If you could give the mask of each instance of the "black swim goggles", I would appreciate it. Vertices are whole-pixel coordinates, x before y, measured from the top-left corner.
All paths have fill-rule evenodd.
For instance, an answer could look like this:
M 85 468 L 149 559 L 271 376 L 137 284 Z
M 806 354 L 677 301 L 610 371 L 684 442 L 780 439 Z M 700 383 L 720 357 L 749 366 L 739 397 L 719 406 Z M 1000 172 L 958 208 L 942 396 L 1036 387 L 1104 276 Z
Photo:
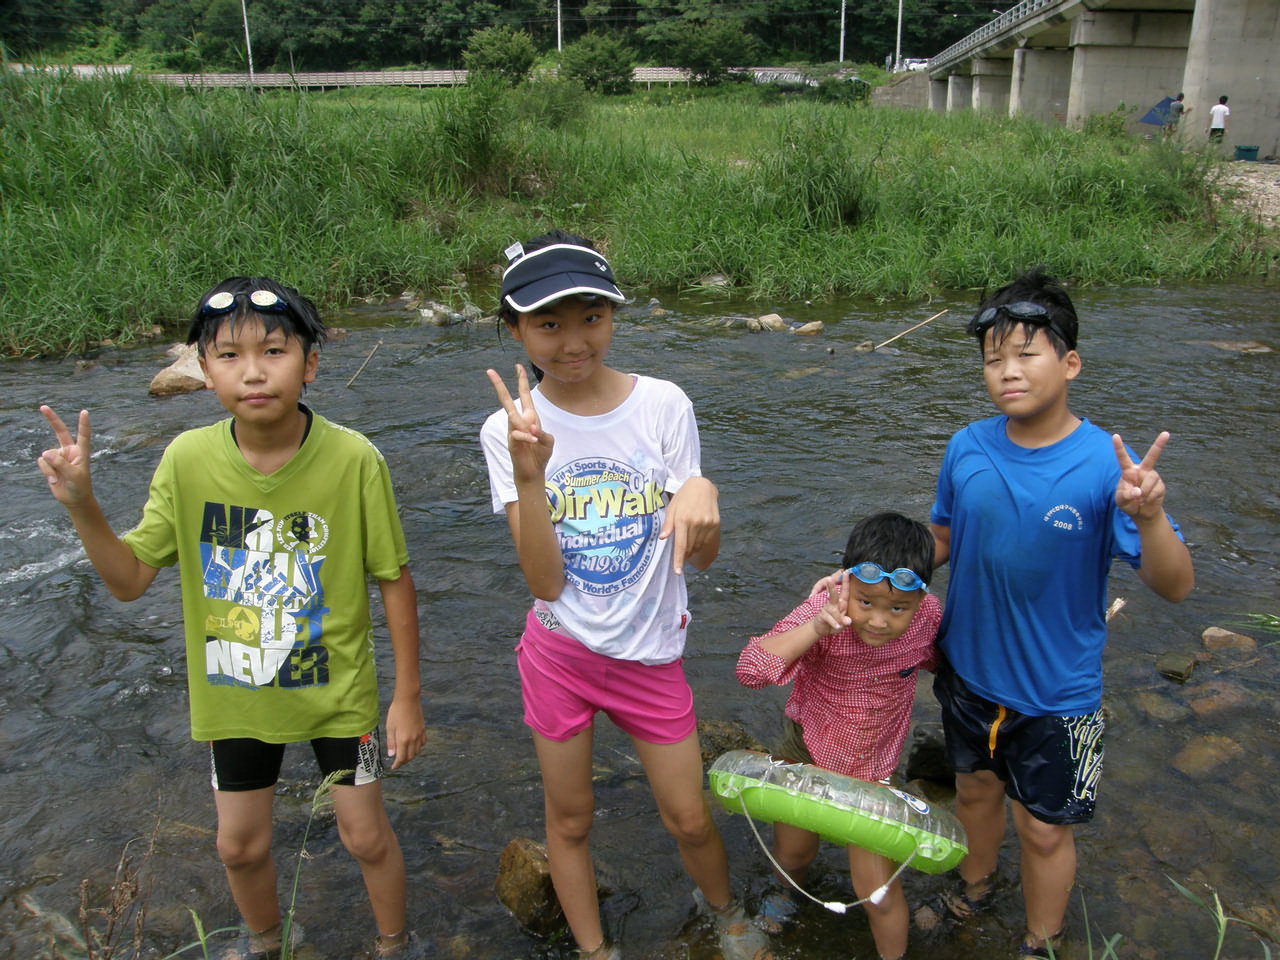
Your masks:
M 920 576 L 914 571 L 908 568 L 902 567 L 889 571 L 884 570 L 880 565 L 872 561 L 863 561 L 849 568 L 846 572 L 860 581 L 869 584 L 875 584 L 888 579 L 892 587 L 905 591 L 922 590 L 927 593 L 928 587 Z
M 237 298 L 247 296 L 251 307 L 257 312 L 283 313 L 289 309 L 287 302 L 273 291 L 259 288 L 247 294 L 243 292 L 235 294 L 227 291 L 222 291 L 212 294 L 201 307 L 199 312 L 203 316 L 216 316 L 231 312 L 235 309 Z
M 1002 313 L 1007 317 L 1016 322 L 1050 329 L 1071 350 L 1076 349 L 1075 337 L 1068 334 L 1047 307 L 1042 304 L 1031 301 L 1017 301 L 986 308 L 975 317 L 970 326 L 970 332 L 977 336 L 985 338 L 986 333 L 996 322 Z

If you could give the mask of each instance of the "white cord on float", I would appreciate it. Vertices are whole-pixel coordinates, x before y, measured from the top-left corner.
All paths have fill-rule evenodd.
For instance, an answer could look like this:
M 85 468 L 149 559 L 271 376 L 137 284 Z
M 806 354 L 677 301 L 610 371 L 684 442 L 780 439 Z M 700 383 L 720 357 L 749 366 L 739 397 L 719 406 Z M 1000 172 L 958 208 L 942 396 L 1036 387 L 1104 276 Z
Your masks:
M 886 882 L 874 890 L 868 897 L 847 903 L 840 901 L 823 901 L 813 896 L 801 887 L 778 862 L 764 843 L 747 808 L 741 790 L 738 795 L 742 810 L 760 847 L 778 872 L 790 885 L 807 898 L 833 913 L 844 914 L 848 910 L 869 902 L 877 906 L 883 901 L 892 885 L 906 868 L 919 850 L 918 843 L 906 860 L 900 865 Z

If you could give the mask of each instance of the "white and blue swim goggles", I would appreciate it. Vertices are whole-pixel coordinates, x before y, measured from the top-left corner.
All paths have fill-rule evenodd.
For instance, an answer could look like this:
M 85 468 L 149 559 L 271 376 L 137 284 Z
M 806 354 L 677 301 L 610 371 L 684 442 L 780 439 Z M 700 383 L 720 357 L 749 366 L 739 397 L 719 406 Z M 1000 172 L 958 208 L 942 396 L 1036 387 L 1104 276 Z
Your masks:
M 875 584 L 887 579 L 892 587 L 904 591 L 922 590 L 928 594 L 928 587 L 920 576 L 914 571 L 908 568 L 902 567 L 889 571 L 884 570 L 880 565 L 872 561 L 863 561 L 849 568 L 846 572 L 865 584 Z
M 202 316 L 215 316 L 231 312 L 235 309 L 237 298 L 247 297 L 250 305 L 255 311 L 281 313 L 285 312 L 290 308 L 285 300 L 270 290 L 258 289 L 251 292 L 233 293 L 226 291 L 215 293 L 201 306 L 199 311 Z

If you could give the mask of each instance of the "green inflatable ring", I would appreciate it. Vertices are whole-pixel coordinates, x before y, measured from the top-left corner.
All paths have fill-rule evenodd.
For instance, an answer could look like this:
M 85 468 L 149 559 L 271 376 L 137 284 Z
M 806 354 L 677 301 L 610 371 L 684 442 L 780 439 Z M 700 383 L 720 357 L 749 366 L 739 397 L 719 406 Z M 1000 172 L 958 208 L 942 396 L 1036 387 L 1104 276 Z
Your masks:
M 766 821 L 781 821 L 816 833 L 829 842 L 842 845 L 856 844 L 901 864 L 909 860 L 911 866 L 925 873 L 941 873 L 957 865 L 968 851 L 964 829 L 952 814 L 913 795 L 885 786 L 830 772 L 810 764 L 786 762 L 756 751 L 736 750 L 721 755 L 707 771 L 711 789 L 727 811 Z

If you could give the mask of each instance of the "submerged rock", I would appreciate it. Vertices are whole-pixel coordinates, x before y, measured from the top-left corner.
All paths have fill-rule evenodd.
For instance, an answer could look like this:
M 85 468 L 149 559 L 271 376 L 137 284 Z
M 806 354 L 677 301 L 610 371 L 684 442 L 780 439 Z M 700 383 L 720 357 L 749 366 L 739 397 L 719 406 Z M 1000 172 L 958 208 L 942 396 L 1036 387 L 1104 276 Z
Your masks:
M 1221 766 L 1243 755 L 1244 751 L 1240 744 L 1226 737 L 1215 735 L 1205 735 L 1193 739 L 1174 757 L 1173 766 L 1179 771 L 1192 778 L 1202 778 L 1212 773 Z
M 1191 677 L 1197 662 L 1197 657 L 1193 654 L 1174 652 L 1166 652 L 1156 659 L 1155 669 L 1163 676 L 1178 683 L 1185 683 Z

